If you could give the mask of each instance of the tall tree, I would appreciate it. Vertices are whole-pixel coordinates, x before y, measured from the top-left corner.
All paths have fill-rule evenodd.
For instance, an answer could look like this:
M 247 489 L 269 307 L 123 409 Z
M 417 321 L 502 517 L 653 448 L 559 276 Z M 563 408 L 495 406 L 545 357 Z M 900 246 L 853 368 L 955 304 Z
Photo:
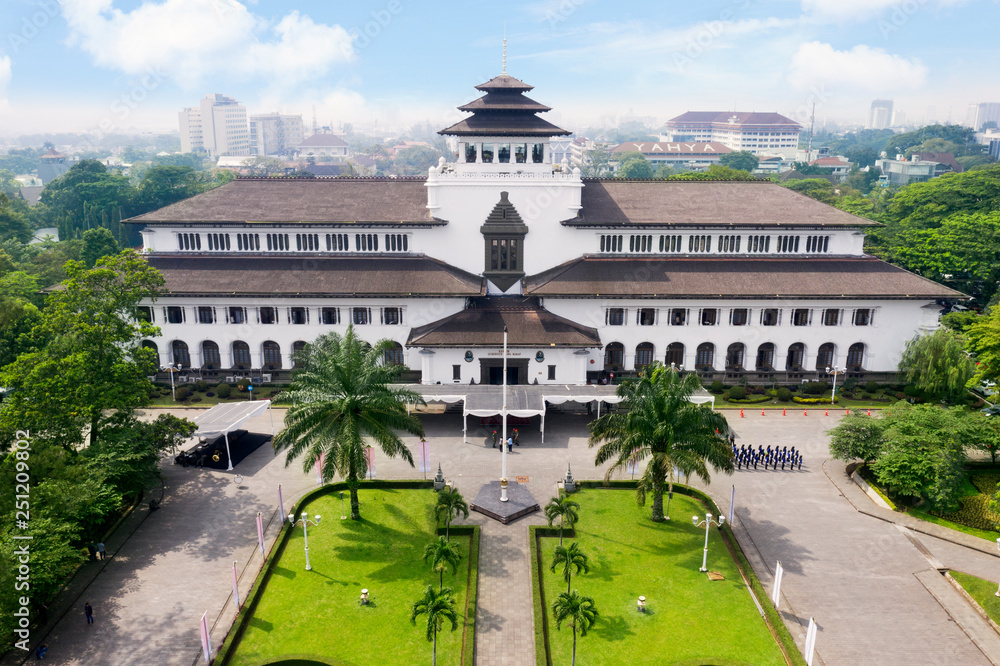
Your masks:
M 562 624 L 565 623 L 573 629 L 572 666 L 575 666 L 578 629 L 581 636 L 586 636 L 588 630 L 594 625 L 599 614 L 594 601 L 591 597 L 583 596 L 576 590 L 569 593 L 563 593 L 555 601 L 552 606 L 554 618 L 557 623 L 557 629 L 561 629 Z
M 460 513 L 467 519 L 469 514 L 469 509 L 468 505 L 461 494 L 458 490 L 450 487 L 447 487 L 439 492 L 435 508 L 435 514 L 438 520 L 444 519 L 446 530 L 446 538 L 450 542 L 450 525 L 453 519 L 457 517 Z
M 735 151 L 722 155 L 719 159 L 719 164 L 723 166 L 752 173 L 759 165 L 759 160 L 754 154 L 749 151 Z
M 942 327 L 932 333 L 923 335 L 908 341 L 902 355 L 899 367 L 906 380 L 917 388 L 932 395 L 944 397 L 953 403 L 964 395 L 966 385 L 975 373 L 975 366 L 965 350 L 965 337 L 961 334 Z
M 120 248 L 111 231 L 102 227 L 85 231 L 82 236 L 83 244 L 81 251 L 81 257 L 87 267 L 92 269 L 96 264 L 98 259 L 107 256 L 118 254 Z
M 993 306 L 986 315 L 980 318 L 970 325 L 967 330 L 967 335 L 969 342 L 969 349 L 976 354 L 976 379 L 981 380 L 985 379 L 995 381 L 1000 380 L 1000 307 Z
M 705 406 L 692 404 L 688 399 L 702 386 L 696 374 L 680 375 L 678 371 L 655 362 L 644 370 L 643 376 L 636 381 L 626 381 L 618 386 L 617 393 L 622 399 L 622 411 L 605 414 L 591 423 L 589 445 L 599 447 L 595 461 L 596 465 L 612 462 L 605 476 L 606 481 L 630 464 L 649 461 L 637 488 L 637 501 L 644 506 L 647 493 L 653 494 L 652 521 L 661 522 L 669 519 L 669 502 L 672 498 L 675 468 L 686 474 L 697 474 L 705 483 L 710 483 L 709 464 L 716 470 L 732 473 L 734 469 L 731 447 L 717 433 L 730 431 L 725 417 Z M 668 505 L 665 513 L 662 501 L 664 490 L 668 492 Z
M 859 412 L 845 416 L 834 428 L 827 432 L 831 437 L 829 446 L 831 454 L 834 458 L 846 461 L 861 459 L 867 466 L 878 458 L 885 440 L 885 431 L 887 422 L 881 419 L 865 415 Z
M 566 524 L 572 530 L 578 519 L 578 511 L 580 507 L 579 503 L 574 501 L 567 494 L 561 494 L 558 496 L 550 499 L 544 510 L 550 528 L 556 519 L 559 518 L 559 544 L 562 545 L 563 541 L 563 529 Z
M 555 572 L 558 565 L 563 564 L 563 576 L 567 583 L 567 593 L 570 593 L 571 580 L 574 570 L 578 575 L 581 571 L 588 574 L 589 570 L 588 556 L 580 550 L 577 542 L 573 542 L 567 547 L 560 545 L 556 546 L 550 571 Z
M 287 395 L 293 406 L 286 414 L 284 428 L 273 440 L 275 450 L 288 449 L 286 465 L 296 458 L 303 457 L 303 468 L 307 473 L 322 451 L 326 454 L 322 476 L 325 481 L 339 473 L 348 484 L 351 500 L 351 519 L 360 520 L 358 489 L 367 467 L 366 439 L 371 439 L 388 457 L 400 457 L 413 466 L 413 457 L 397 433 L 404 432 L 423 437 L 423 425 L 417 417 L 407 413 L 406 404 L 425 404 L 419 393 L 389 385 L 400 375 L 401 366 L 384 363 L 384 352 L 393 342 L 384 340 L 373 346 L 358 337 L 350 325 L 344 336 L 332 333 L 321 336 L 300 352 L 292 386 Z
M 432 566 L 432 570 L 439 573 L 439 581 L 440 587 L 443 591 L 443 573 L 450 568 L 452 572 L 457 574 L 458 568 L 462 557 L 460 548 L 456 544 L 452 544 L 443 537 L 439 537 L 438 539 L 428 544 L 425 548 L 423 558 L 425 562 L 430 561 Z
M 607 147 L 602 145 L 598 145 L 584 153 L 585 158 L 582 173 L 584 177 L 593 178 L 605 178 L 611 176 L 612 172 L 611 163 L 611 154 Z
M 439 591 L 434 591 L 432 586 L 428 586 L 422 598 L 413 604 L 411 611 L 411 623 L 416 624 L 416 619 L 422 615 L 426 615 L 426 634 L 427 640 L 432 642 L 432 664 L 436 665 L 436 636 L 442 629 L 446 621 L 450 622 L 452 632 L 458 628 L 458 616 L 451 588 L 444 588 Z

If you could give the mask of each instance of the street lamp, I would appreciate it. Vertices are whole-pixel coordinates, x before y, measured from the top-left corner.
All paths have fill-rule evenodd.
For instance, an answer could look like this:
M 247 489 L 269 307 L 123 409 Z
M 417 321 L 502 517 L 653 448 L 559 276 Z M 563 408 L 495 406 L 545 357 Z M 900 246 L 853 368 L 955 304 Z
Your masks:
M 706 513 L 704 521 L 700 522 L 697 515 L 692 517 L 693 523 L 697 528 L 704 524 L 706 529 L 705 536 L 705 541 L 703 555 L 703 563 L 699 571 L 703 572 L 707 572 L 707 558 L 708 546 L 709 528 L 713 523 L 720 527 L 725 523 L 725 517 L 720 515 L 716 521 L 713 521 L 713 515 L 710 513 Z
M 839 374 L 845 371 L 834 366 L 832 367 L 827 367 L 826 372 L 833 375 L 833 384 L 832 391 L 831 404 L 835 404 L 836 388 L 836 381 L 838 374 Z
M 289 520 L 293 526 L 297 523 L 301 523 L 304 531 L 305 554 L 306 564 L 305 569 L 311 572 L 311 566 L 309 560 L 309 554 L 307 526 L 310 522 L 317 526 L 320 522 L 321 518 L 320 514 L 315 516 L 314 521 L 310 521 L 308 515 L 303 512 L 297 521 L 294 516 L 289 516 Z
M 998 586 L 998 591 L 994 594 L 999 597 L 1000 597 L 1000 586 Z M 997 538 L 997 544 L 999 550 L 1000 548 L 1000 538 Z
M 160 367 L 161 371 L 168 371 L 170 378 L 172 400 L 176 403 L 175 391 L 174 376 L 174 372 L 179 369 L 180 369 L 181 365 L 180 363 L 176 363 L 170 365 L 166 367 Z

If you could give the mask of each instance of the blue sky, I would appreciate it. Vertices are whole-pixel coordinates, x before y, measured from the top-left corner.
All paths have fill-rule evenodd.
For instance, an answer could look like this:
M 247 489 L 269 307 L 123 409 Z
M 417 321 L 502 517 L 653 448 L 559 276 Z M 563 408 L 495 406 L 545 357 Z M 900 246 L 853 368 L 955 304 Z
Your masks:
M 350 122 L 360 127 L 400 128 L 424 121 L 440 129 L 462 116 L 453 108 L 477 96 L 472 87 L 500 73 L 502 33 L 506 22 L 509 73 L 535 86 L 532 97 L 554 108 L 548 119 L 573 131 L 605 117 L 649 116 L 659 123 L 686 110 L 774 110 L 804 122 L 814 101 L 818 120 L 863 121 L 873 98 L 890 97 L 910 121 L 963 121 L 968 103 L 1000 101 L 1000 50 L 995 46 L 1000 0 L 720 0 L 696 2 L 625 0 L 442 1 L 382 0 L 5 0 L 0 25 L 0 136 L 43 131 L 176 130 L 178 110 L 215 91 L 238 98 L 253 113 L 276 110 L 303 114 L 308 125 L 315 105 L 320 124 Z

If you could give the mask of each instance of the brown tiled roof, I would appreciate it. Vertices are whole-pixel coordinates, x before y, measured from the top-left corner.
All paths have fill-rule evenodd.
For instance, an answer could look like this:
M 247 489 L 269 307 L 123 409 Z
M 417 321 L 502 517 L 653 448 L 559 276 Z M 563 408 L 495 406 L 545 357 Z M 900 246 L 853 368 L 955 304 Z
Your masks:
M 530 91 L 534 87 L 526 83 L 507 74 L 502 74 L 485 83 L 475 86 L 475 88 L 482 91 L 486 91 L 498 89 L 503 89 L 525 91 Z
M 502 346 L 504 327 L 508 329 L 508 346 L 601 347 L 600 337 L 596 329 L 583 326 L 545 310 L 535 298 L 508 297 L 474 298 L 469 308 L 433 323 L 412 330 L 406 346 L 426 347 L 443 346 L 447 347 Z
M 339 137 L 333 134 L 317 133 L 303 140 L 299 145 L 301 147 L 347 147 L 349 144 Z
M 533 112 L 542 112 L 551 110 L 551 107 L 546 106 L 522 95 L 512 96 L 492 92 L 458 108 L 459 110 L 473 112 L 484 109 L 509 110 L 525 110 Z
M 540 296 L 580 296 L 684 298 L 771 298 L 962 299 L 963 294 L 872 257 L 851 258 L 760 258 L 671 258 L 587 258 L 577 259 L 525 279 L 527 293 Z
M 680 124 L 704 124 L 708 123 L 722 125 L 729 125 L 729 119 L 735 117 L 735 126 L 754 125 L 793 125 L 802 128 L 797 122 L 780 114 L 772 112 L 724 112 L 687 112 L 667 121 L 667 125 Z
M 484 284 L 481 278 L 433 259 L 421 256 L 409 257 L 283 257 L 167 256 L 155 254 L 148 257 L 149 264 L 163 273 L 166 290 L 169 294 L 226 295 L 247 296 L 261 294 L 292 296 L 475 296 L 484 293 Z
M 545 137 L 561 135 L 568 135 L 572 133 L 534 115 L 516 115 L 497 112 L 480 111 L 474 115 L 438 132 L 443 135 L 466 136 L 532 136 Z
M 585 179 L 582 195 L 582 209 L 577 217 L 563 223 L 572 226 L 627 226 L 631 225 L 748 227 L 814 226 L 845 227 L 877 226 L 876 222 L 855 216 L 768 181 L 670 181 L 656 180 L 634 181 L 611 179 Z
M 423 178 L 363 178 L 321 179 L 241 178 L 214 189 L 163 208 L 126 220 L 135 223 L 207 222 L 211 223 L 230 222 L 403 223 L 431 223 L 435 221 L 427 209 L 427 194 Z

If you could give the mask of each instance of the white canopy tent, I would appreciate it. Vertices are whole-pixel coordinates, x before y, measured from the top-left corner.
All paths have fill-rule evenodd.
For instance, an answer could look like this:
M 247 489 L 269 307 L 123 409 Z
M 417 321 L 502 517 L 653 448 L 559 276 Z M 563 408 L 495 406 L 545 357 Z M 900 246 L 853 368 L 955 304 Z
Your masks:
M 199 437 L 215 437 L 221 434 L 225 439 L 228 464 L 227 472 L 233 469 L 232 459 L 230 454 L 228 433 L 239 429 L 242 424 L 249 419 L 263 414 L 265 410 L 269 412 L 271 417 L 271 433 L 273 439 L 274 433 L 273 414 L 270 400 L 260 400 L 235 403 L 218 404 L 193 420 L 198 428 L 193 435 Z

